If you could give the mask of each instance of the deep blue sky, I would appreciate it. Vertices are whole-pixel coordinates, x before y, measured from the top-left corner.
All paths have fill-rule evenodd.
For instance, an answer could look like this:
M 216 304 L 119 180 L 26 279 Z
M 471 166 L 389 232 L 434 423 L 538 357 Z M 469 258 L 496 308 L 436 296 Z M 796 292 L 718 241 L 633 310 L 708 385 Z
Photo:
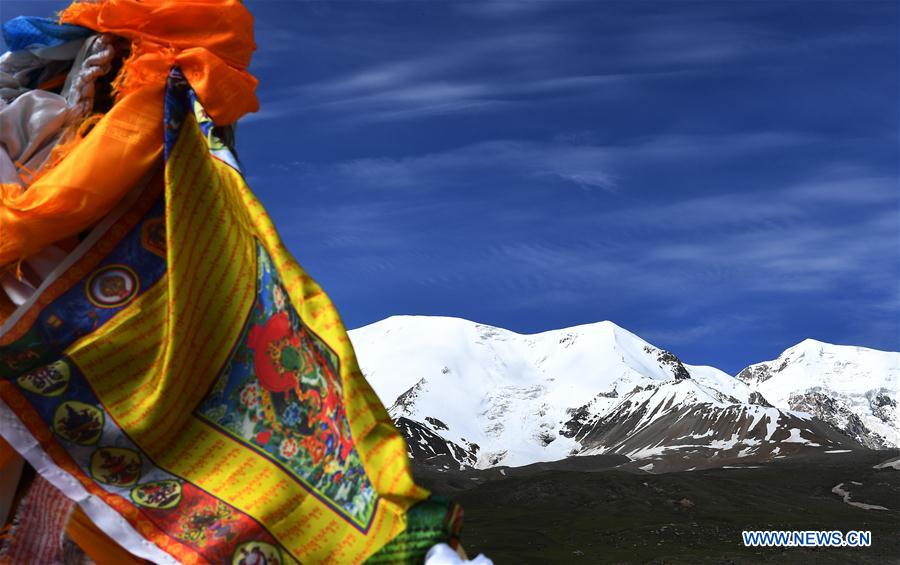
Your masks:
M 770 359 L 804 338 L 896 350 L 900 341 L 900 194 L 898 188 L 900 101 L 900 14 L 895 2 L 648 2 L 246 1 L 256 18 L 258 51 L 251 69 L 260 80 L 261 112 L 244 119 L 238 128 L 239 151 L 249 182 L 271 212 L 289 248 L 334 299 L 348 327 L 358 327 L 397 313 L 459 316 L 525 333 L 609 319 L 693 364 L 712 364 L 734 374 L 749 363 Z M 3 20 L 19 13 L 46 14 L 66 2 L 3 1 Z

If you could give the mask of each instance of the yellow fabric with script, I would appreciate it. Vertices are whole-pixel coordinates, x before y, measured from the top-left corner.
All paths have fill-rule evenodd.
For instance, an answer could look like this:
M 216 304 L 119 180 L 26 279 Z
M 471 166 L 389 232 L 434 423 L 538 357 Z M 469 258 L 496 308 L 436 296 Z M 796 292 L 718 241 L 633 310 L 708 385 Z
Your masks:
M 167 270 L 165 277 L 97 331 L 72 344 L 65 353 L 79 367 L 114 420 L 156 465 L 190 482 L 258 521 L 285 549 L 302 562 L 360 562 L 405 528 L 405 510 L 429 494 L 413 483 L 403 439 L 361 373 L 343 325 L 331 301 L 286 251 L 268 216 L 236 171 L 211 156 L 193 116 L 189 116 L 166 164 L 165 179 Z M 338 355 L 343 397 L 354 443 L 380 500 L 367 534 L 348 524 L 277 465 L 195 417 L 191 412 L 214 383 L 239 335 L 255 296 L 257 240 L 269 254 L 301 319 Z

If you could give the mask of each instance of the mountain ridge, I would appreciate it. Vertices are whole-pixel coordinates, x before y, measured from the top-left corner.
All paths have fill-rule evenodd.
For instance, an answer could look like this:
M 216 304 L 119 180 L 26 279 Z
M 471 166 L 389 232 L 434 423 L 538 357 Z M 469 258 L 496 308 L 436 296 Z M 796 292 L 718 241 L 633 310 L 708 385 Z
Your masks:
M 795 407 L 826 415 L 828 401 L 852 412 L 854 405 L 838 398 L 840 391 L 817 392 L 827 399 L 807 395 L 804 402 L 767 398 L 756 375 L 775 375 L 771 366 L 742 370 L 743 380 L 710 366 L 684 364 L 674 353 L 658 348 L 610 320 L 532 334 L 522 334 L 460 318 L 442 317 L 395 316 L 350 332 L 363 371 L 407 439 L 412 458 L 450 468 L 454 466 L 481 468 L 522 465 L 599 453 L 625 454 L 654 472 L 706 467 L 727 460 L 769 460 L 809 449 L 832 450 L 860 449 L 871 437 L 855 432 L 856 419 L 814 418 Z M 896 388 L 888 382 L 874 402 L 893 418 L 896 406 Z M 828 343 L 806 340 L 785 351 L 796 351 L 791 359 L 804 359 Z M 851 421 L 849 430 L 834 424 Z
M 900 354 L 864 347 L 832 344 L 808 338 L 782 352 L 776 359 L 749 365 L 735 377 L 758 392 L 776 406 L 788 409 L 805 411 L 843 431 L 867 447 L 875 449 L 900 446 L 900 415 L 897 404 L 897 391 L 900 386 Z

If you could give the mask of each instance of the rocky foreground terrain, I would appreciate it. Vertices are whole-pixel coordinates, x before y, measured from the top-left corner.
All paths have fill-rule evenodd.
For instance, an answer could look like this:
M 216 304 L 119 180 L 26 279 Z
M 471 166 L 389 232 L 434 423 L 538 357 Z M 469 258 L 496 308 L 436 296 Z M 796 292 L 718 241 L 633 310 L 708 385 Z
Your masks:
M 900 468 L 873 466 L 897 455 L 900 451 L 858 450 L 850 453 L 797 456 L 759 466 L 740 466 L 656 475 L 609 468 L 620 461 L 614 456 L 575 458 L 523 468 L 440 472 L 428 467 L 417 467 L 418 480 L 438 492 L 450 495 L 465 507 L 464 545 L 470 554 L 482 552 L 499 563 L 820 563 L 900 563 Z M 741 529 L 791 530 L 871 530 L 873 544 L 868 548 L 745 548 L 741 542 Z M 867 509 L 849 503 L 833 490 L 839 485 L 849 493 L 849 501 L 887 509 Z

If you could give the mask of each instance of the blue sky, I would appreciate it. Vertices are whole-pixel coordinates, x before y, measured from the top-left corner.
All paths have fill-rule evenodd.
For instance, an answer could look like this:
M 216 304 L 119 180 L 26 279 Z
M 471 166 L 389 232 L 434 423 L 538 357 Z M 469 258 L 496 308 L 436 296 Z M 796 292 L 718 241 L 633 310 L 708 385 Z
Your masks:
M 249 182 L 273 216 L 289 248 L 336 302 L 348 327 L 358 327 L 397 313 L 459 316 L 528 333 L 608 319 L 695 364 L 712 364 L 734 374 L 749 363 L 770 359 L 804 338 L 896 350 L 900 341 L 900 202 L 898 166 L 900 110 L 900 14 L 894 2 L 646 2 L 246 1 L 255 18 L 258 49 L 251 69 L 260 80 L 261 111 L 238 125 L 239 151 Z M 19 13 L 46 14 L 66 2 L 4 1 L 3 20 Z

